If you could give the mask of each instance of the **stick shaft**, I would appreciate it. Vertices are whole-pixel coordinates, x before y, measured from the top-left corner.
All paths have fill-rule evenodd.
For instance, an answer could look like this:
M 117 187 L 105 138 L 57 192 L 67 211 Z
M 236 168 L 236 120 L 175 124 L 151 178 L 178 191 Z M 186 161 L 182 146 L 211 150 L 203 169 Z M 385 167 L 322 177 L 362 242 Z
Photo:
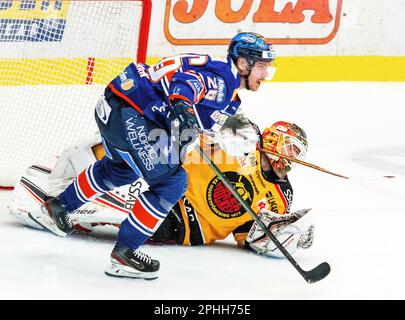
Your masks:
M 258 224 L 263 231 L 271 240 L 288 260 L 303 277 L 307 280 L 306 272 L 301 268 L 295 260 L 278 240 L 270 231 L 262 221 L 255 213 L 252 209 L 246 202 L 239 194 L 228 180 L 211 159 L 198 144 L 196 148 L 199 153 L 215 173 L 225 185 L 237 200 L 240 204 Z
M 280 154 L 274 151 L 264 148 L 259 148 L 258 150 L 275 156 L 289 160 L 289 161 L 294 162 L 319 171 L 345 179 L 349 179 L 348 177 L 340 174 L 335 173 L 320 167 L 304 161 L 285 155 Z

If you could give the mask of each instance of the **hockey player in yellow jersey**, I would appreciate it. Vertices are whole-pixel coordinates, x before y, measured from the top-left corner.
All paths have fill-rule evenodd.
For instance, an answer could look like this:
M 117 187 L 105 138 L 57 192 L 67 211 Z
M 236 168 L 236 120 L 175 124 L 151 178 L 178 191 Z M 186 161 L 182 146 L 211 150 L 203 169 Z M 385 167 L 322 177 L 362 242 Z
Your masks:
M 186 245 L 198 245 L 209 244 L 226 238 L 232 233 L 239 247 L 248 248 L 267 255 L 280 256 L 256 226 L 252 218 L 241 206 L 226 187 L 207 164 L 201 158 L 195 150 L 184 166 L 189 178 L 187 191 L 185 195 L 173 209 L 168 217 L 149 242 L 162 243 L 174 243 Z M 268 225 L 273 222 L 278 227 L 272 231 L 283 233 L 282 239 L 290 252 L 295 251 L 298 247 L 305 248 L 309 247 L 312 243 L 314 232 L 314 226 L 310 224 L 304 224 L 302 217 L 310 210 L 303 210 L 290 214 L 290 208 L 293 198 L 293 190 L 287 176 L 293 164 L 286 160 L 272 156 L 258 150 L 246 157 L 237 157 L 231 158 L 225 153 L 226 147 L 219 148 L 212 144 L 202 141 L 202 145 L 211 156 L 217 166 L 247 203 L 252 207 L 253 211 L 260 213 L 262 220 Z M 305 156 L 307 151 L 307 140 L 305 132 L 295 124 L 279 121 L 264 130 L 261 135 L 258 127 L 254 126 L 258 136 L 258 147 L 265 148 L 302 160 Z

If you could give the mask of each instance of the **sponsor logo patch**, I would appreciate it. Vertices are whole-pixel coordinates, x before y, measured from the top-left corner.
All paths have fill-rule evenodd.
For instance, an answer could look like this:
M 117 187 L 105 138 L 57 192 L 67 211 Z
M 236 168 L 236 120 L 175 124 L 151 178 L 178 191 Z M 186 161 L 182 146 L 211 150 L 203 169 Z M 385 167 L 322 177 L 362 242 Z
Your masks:
M 225 99 L 226 95 L 226 90 L 225 81 L 223 79 L 219 78 L 218 79 L 218 91 L 216 100 L 218 103 L 222 103 Z
M 240 39 L 249 43 L 255 43 L 256 39 L 254 37 L 247 35 L 244 36 Z
M 106 125 L 108 121 L 112 110 L 108 103 L 106 101 L 104 97 L 103 97 L 101 98 L 100 98 L 96 106 L 96 112 L 100 120 Z
M 135 82 L 133 78 L 133 74 L 127 70 L 119 74 L 119 78 L 121 82 L 120 86 L 122 90 L 127 91 L 131 90 L 134 86 Z M 127 74 L 130 73 L 129 75 Z
M 268 202 L 268 208 L 270 208 L 270 212 L 271 211 L 275 213 L 279 213 L 279 207 L 277 201 L 274 196 L 272 192 L 270 191 L 269 190 L 266 194 L 267 204 Z
M 218 177 L 216 176 L 208 185 L 206 195 L 207 202 L 212 212 L 219 217 L 226 219 L 235 218 L 239 217 L 246 213 L 246 211 L 240 204 Z M 234 172 L 225 172 L 224 175 L 234 187 L 240 196 L 246 201 L 249 206 L 252 205 L 254 193 L 252 185 L 247 178 Z
M 260 210 L 264 209 L 268 209 L 269 206 L 268 206 L 266 198 L 261 199 L 258 203 L 257 201 L 257 205 Z
M 125 81 L 121 83 L 121 88 L 126 91 L 130 90 L 133 86 L 134 84 L 134 80 L 132 79 L 129 79 L 125 80 Z
M 187 80 L 187 82 L 191 87 L 193 89 L 194 95 L 194 100 L 195 102 L 198 101 L 198 97 L 199 97 L 203 89 L 203 87 L 200 81 L 196 79 L 189 79 L 191 80 Z
M 142 183 L 142 181 L 136 181 L 130 185 L 128 189 L 126 198 L 127 198 L 125 205 L 125 208 L 129 210 L 132 210 L 133 207 L 138 198 L 142 191 L 144 187 Z
M 212 120 L 220 125 L 223 125 L 225 122 L 229 117 L 229 116 L 222 114 L 220 111 L 216 110 L 216 111 L 212 113 L 210 117 L 211 117 Z
M 125 122 L 128 139 L 133 148 L 145 169 L 148 171 L 152 171 L 155 167 L 152 161 L 159 156 L 151 145 L 150 145 L 147 134 L 147 130 L 143 124 L 137 123 L 133 117 L 129 117 Z

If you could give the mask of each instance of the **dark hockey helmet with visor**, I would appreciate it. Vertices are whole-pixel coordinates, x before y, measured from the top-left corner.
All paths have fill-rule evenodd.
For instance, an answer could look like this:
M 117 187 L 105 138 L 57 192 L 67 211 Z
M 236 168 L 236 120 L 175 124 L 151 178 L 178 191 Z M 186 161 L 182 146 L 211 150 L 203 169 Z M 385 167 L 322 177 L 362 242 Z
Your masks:
M 228 48 L 228 53 L 232 60 L 236 64 L 239 57 L 243 57 L 247 60 L 249 65 L 249 69 L 251 70 L 257 61 L 271 62 L 275 60 L 276 56 L 272 44 L 265 41 L 264 37 L 258 34 L 250 32 L 243 32 L 236 35 L 231 41 Z

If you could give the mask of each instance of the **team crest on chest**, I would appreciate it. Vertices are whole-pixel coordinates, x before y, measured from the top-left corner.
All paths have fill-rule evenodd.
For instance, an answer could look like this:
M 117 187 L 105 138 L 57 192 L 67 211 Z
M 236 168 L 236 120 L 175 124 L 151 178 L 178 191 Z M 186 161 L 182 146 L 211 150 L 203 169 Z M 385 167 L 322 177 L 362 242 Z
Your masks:
M 208 185 L 206 194 L 207 202 L 212 212 L 218 216 L 225 219 L 236 218 L 241 216 L 247 212 L 243 209 L 237 200 L 217 176 L 212 179 Z M 247 202 L 249 206 L 253 203 L 254 191 L 250 181 L 245 177 L 234 172 L 225 172 L 224 174 L 228 180 L 234 187 L 240 196 Z

